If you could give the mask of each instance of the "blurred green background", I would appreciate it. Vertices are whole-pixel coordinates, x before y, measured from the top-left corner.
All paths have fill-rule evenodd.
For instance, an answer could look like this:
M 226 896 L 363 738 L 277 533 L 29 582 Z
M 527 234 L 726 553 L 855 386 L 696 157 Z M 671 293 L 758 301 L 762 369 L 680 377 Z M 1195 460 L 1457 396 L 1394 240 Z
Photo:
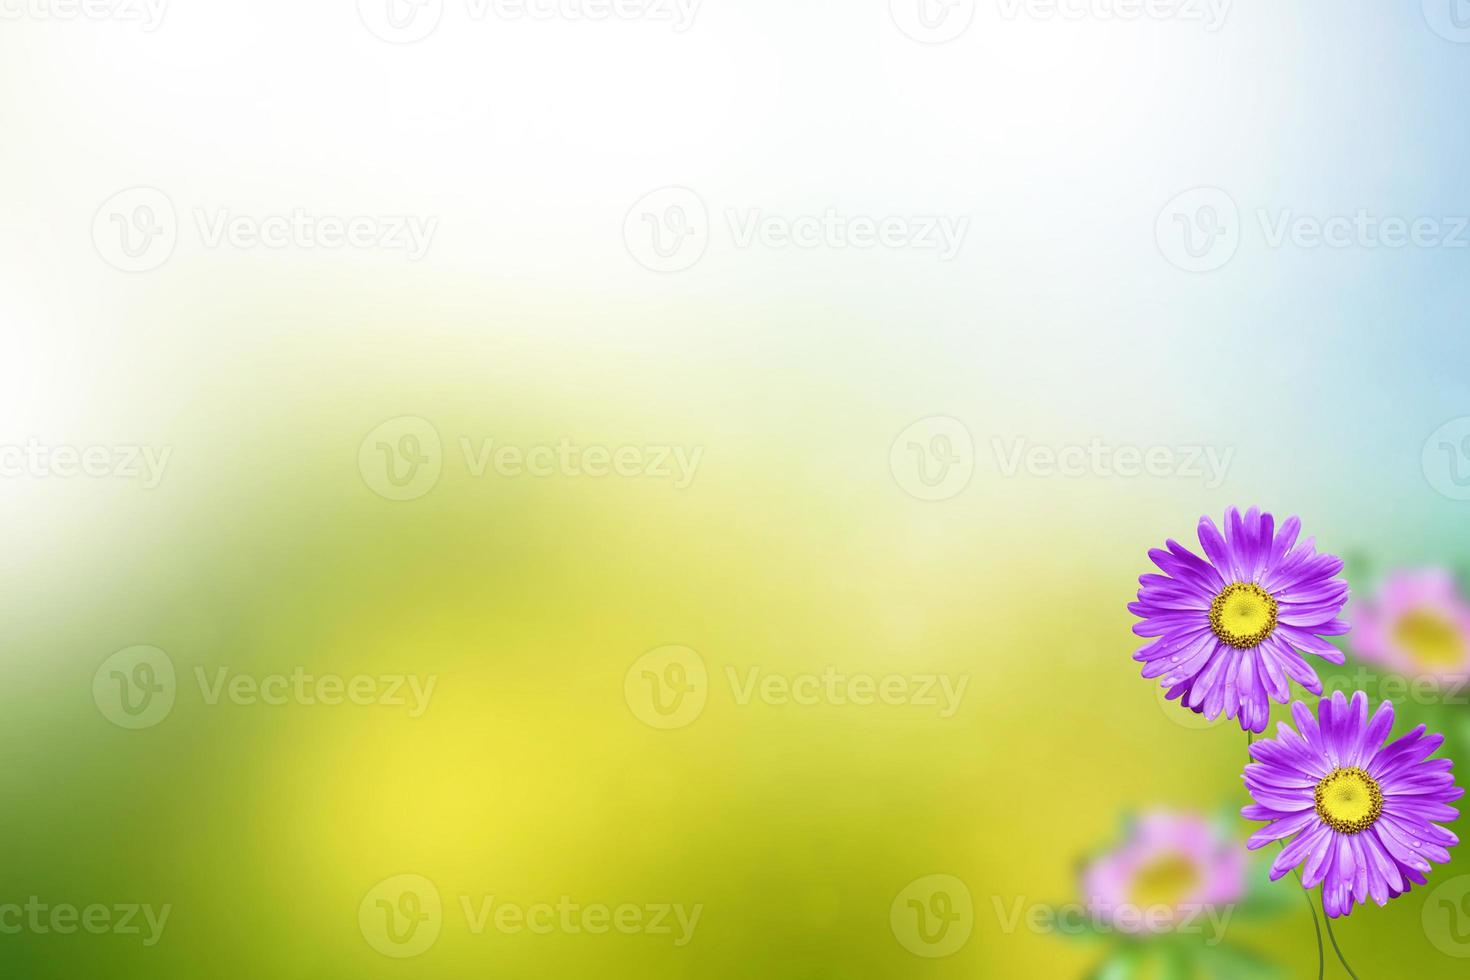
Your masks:
M 907 38 L 883 4 L 708 4 L 687 34 L 635 23 L 469 24 L 452 4 L 443 30 L 414 46 L 381 43 L 346 5 L 269 3 L 174 6 L 158 31 L 25 16 L 0 34 L 0 333 L 0 445 L 168 449 L 162 479 L 11 474 L 0 480 L 1 707 L 0 975 L 22 977 L 1087 977 L 1112 955 L 1112 940 L 1006 926 L 1012 910 L 1079 902 L 1079 862 L 1119 842 L 1126 815 L 1161 808 L 1218 815 L 1243 806 L 1244 733 L 1198 724 L 1139 678 L 1127 609 L 1150 548 L 1235 504 L 1298 515 L 1321 549 L 1345 555 L 1356 595 L 1399 565 L 1470 565 L 1459 436 L 1470 431 L 1463 251 L 1269 247 L 1254 213 L 1465 215 L 1463 90 L 1470 52 L 1410 6 L 1237 4 L 1218 33 L 1185 22 L 1007 19 L 983 4 L 967 34 L 935 47 Z M 209 248 L 193 227 L 194 208 L 438 215 L 439 235 L 423 261 L 374 252 Z M 754 207 L 782 214 L 966 215 L 971 229 L 958 258 L 879 250 L 739 248 L 724 213 Z M 1457 975 L 1467 952 L 1424 889 L 1337 923 L 1337 936 L 1360 977 Z M 698 450 L 692 478 L 474 473 L 461 444 Z M 716 231 L 697 265 L 662 275 L 644 267 L 623 222 L 643 194 L 670 184 L 697 188 Z M 181 219 L 178 249 L 159 269 L 126 274 L 89 233 L 100 205 L 139 184 L 166 190 Z M 1174 195 L 1202 185 L 1225 188 L 1246 225 L 1237 255 L 1207 274 L 1172 265 L 1155 223 Z M 200 689 L 224 677 L 433 678 L 427 706 L 259 702 Z M 1254 955 L 1234 976 L 1313 976 L 1317 954 L 1309 912 L 1288 878 L 1268 916 L 1235 921 L 1227 938 Z M 699 910 L 689 941 L 656 929 L 472 928 L 487 901 L 523 908 L 565 900 L 579 907 Z M 169 906 L 162 936 L 6 931 L 5 904 Z M 784 685 L 832 673 L 915 695 L 931 676 L 964 693 L 955 706 L 787 698 Z M 172 707 L 146 727 L 124 728 L 165 662 L 109 659 L 142 645 L 173 667 Z M 932 944 L 904 916 L 941 875 L 958 920 Z M 1405 704 L 1398 731 L 1420 715 L 1468 751 L 1465 705 Z M 1202 964 L 1148 955 L 1106 976 L 1188 976 Z M 1071 474 L 1026 453 L 1092 451 L 1109 461 Z M 1118 475 L 1118 453 L 1163 448 L 1160 472 Z M 423 494 L 396 500 L 387 461 Z M 1431 886 L 1470 875 L 1461 852 Z

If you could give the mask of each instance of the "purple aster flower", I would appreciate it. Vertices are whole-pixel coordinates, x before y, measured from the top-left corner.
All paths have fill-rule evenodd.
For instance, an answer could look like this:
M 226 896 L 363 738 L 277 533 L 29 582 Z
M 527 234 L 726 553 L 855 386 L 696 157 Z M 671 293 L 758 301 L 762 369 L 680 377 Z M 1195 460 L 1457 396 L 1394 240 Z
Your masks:
M 1160 811 L 1144 815 L 1130 828 L 1130 836 L 1120 847 L 1090 862 L 1083 871 L 1082 885 L 1089 904 L 1114 928 L 1124 933 L 1167 932 L 1194 918 L 1205 907 L 1230 905 L 1245 896 L 1246 849 L 1201 815 Z
M 1245 767 L 1244 780 L 1255 803 L 1241 810 L 1245 818 L 1270 822 L 1249 839 L 1249 849 L 1293 837 L 1271 867 L 1273 881 L 1302 864 L 1302 884 L 1309 889 L 1321 884 L 1323 907 L 1329 917 L 1341 917 L 1371 896 L 1378 906 L 1424 882 L 1432 863 L 1446 863 L 1458 837 L 1436 823 L 1456 820 L 1459 811 L 1447 805 L 1464 794 L 1454 783 L 1450 758 L 1426 759 L 1445 741 L 1441 735 L 1426 735 L 1422 724 L 1398 740 L 1384 744 L 1394 722 L 1393 704 L 1385 700 L 1369 721 L 1366 696 L 1358 691 L 1350 703 L 1338 692 L 1318 704 L 1319 719 L 1299 700 L 1290 707 L 1297 728 L 1279 722 L 1276 738 L 1257 741 L 1250 748 L 1256 762 Z
M 1141 575 L 1137 601 L 1127 608 L 1143 620 L 1132 627 L 1136 635 L 1158 638 L 1135 653 L 1145 678 L 1160 678 L 1168 697 L 1214 721 L 1221 713 L 1238 719 L 1243 729 L 1262 733 L 1267 725 L 1271 700 L 1285 704 L 1291 697 L 1289 678 L 1316 695 L 1322 692 L 1320 679 L 1301 653 L 1312 653 L 1333 664 L 1342 664 L 1345 656 L 1323 637 L 1347 633 L 1348 625 L 1337 618 L 1347 598 L 1347 583 L 1334 577 L 1344 565 L 1338 557 L 1316 553 L 1313 538 L 1298 541 L 1300 521 L 1291 516 L 1277 529 L 1272 515 L 1252 507 L 1243 517 L 1234 506 L 1226 512 L 1223 534 L 1208 517 L 1201 517 L 1197 534 L 1207 559 L 1199 557 L 1172 539 L 1148 555 L 1165 574 Z
M 1400 570 L 1390 575 L 1372 599 L 1355 603 L 1347 611 L 1353 626 L 1353 651 L 1363 659 L 1410 676 L 1431 678 L 1436 681 L 1454 681 L 1470 675 L 1470 607 L 1450 571 L 1441 568 Z

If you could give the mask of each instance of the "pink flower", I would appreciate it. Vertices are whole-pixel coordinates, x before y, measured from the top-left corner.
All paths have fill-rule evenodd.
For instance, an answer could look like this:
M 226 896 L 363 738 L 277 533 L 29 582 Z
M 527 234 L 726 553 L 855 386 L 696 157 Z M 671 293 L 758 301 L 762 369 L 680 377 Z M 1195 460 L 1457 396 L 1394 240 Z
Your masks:
M 1167 932 L 1196 919 L 1207 907 L 1229 905 L 1241 899 L 1245 893 L 1246 849 L 1201 815 L 1158 811 L 1143 815 L 1132 828 L 1131 836 L 1118 848 L 1094 860 L 1083 870 L 1083 889 L 1096 916 L 1123 933 Z
M 1362 659 L 1408 676 L 1430 678 L 1440 682 L 1470 675 L 1470 605 L 1457 587 L 1453 574 L 1444 568 L 1404 569 L 1391 574 L 1373 598 L 1353 604 L 1348 613 L 1353 625 L 1352 649 Z

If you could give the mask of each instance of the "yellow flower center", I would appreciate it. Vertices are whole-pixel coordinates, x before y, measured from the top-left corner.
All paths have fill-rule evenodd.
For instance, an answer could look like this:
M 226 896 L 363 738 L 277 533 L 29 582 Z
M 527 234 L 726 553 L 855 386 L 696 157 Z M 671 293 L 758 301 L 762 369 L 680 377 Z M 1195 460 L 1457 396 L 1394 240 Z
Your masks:
M 1337 768 L 1318 783 L 1314 793 L 1316 812 L 1328 826 L 1339 833 L 1350 835 L 1359 833 L 1371 827 L 1382 814 L 1383 796 L 1378 783 L 1361 768 Z
M 1420 609 L 1407 612 L 1396 621 L 1393 627 L 1393 637 L 1399 647 L 1406 651 L 1421 667 L 1432 668 L 1459 666 L 1463 661 L 1462 640 L 1454 624 L 1435 611 Z
M 1269 636 L 1277 624 L 1278 606 L 1276 601 L 1266 590 L 1253 583 L 1234 583 L 1225 587 L 1213 600 L 1209 614 L 1211 628 L 1220 640 L 1238 649 L 1247 649 L 1257 646 Z
M 1131 884 L 1130 897 L 1133 905 L 1140 909 L 1147 909 L 1161 905 L 1176 909 L 1191 897 L 1199 886 L 1201 878 L 1199 870 L 1195 863 L 1182 855 L 1171 854 L 1160 857 L 1143 866 L 1136 874 Z

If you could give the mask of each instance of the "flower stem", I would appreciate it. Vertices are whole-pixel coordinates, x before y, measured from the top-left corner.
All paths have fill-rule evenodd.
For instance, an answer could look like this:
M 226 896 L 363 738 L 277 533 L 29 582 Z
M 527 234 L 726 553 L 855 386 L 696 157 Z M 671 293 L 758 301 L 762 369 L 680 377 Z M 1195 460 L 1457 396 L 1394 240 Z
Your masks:
M 1315 905 L 1311 901 L 1310 894 L 1303 889 L 1303 895 L 1312 914 L 1318 952 L 1318 980 L 1323 980 L 1325 967 L 1325 957 L 1322 942 L 1322 932 Z M 1297 876 L 1300 884 L 1300 875 Z
M 1322 929 L 1316 907 L 1313 903 L 1310 895 L 1303 885 L 1303 896 L 1312 915 L 1318 953 L 1318 980 L 1323 980 L 1325 973 L 1325 953 L 1322 941 Z M 1356 976 L 1346 963 L 1337 947 L 1336 940 L 1331 934 L 1330 919 L 1328 925 L 1329 936 L 1340 961 L 1353 980 L 1357 980 Z M 1250 748 L 1253 744 L 1253 733 L 1247 729 L 1248 759 L 1250 759 Z M 1293 874 L 1300 885 L 1302 881 L 1299 871 L 1293 867 Z M 1284 840 L 1279 842 L 1281 849 L 1285 850 L 1286 844 Z M 1325 919 L 1325 905 L 1323 911 Z
M 1327 931 L 1332 946 L 1341 964 L 1348 974 L 1354 980 L 1358 980 L 1357 976 L 1346 961 L 1339 947 L 1332 929 L 1331 922 L 1331 918 L 1325 915 L 1325 905 L 1324 908 L 1324 918 L 1326 919 Z
M 1323 980 L 1325 968 L 1325 955 L 1322 943 L 1322 930 L 1317 914 L 1316 906 L 1312 903 L 1310 895 L 1303 886 L 1303 896 L 1312 915 L 1318 951 L 1318 980 Z M 1300 874 L 1294 867 L 1293 874 L 1297 879 L 1299 884 L 1302 884 Z M 1286 845 L 1282 840 L 1281 845 L 1284 851 Z

